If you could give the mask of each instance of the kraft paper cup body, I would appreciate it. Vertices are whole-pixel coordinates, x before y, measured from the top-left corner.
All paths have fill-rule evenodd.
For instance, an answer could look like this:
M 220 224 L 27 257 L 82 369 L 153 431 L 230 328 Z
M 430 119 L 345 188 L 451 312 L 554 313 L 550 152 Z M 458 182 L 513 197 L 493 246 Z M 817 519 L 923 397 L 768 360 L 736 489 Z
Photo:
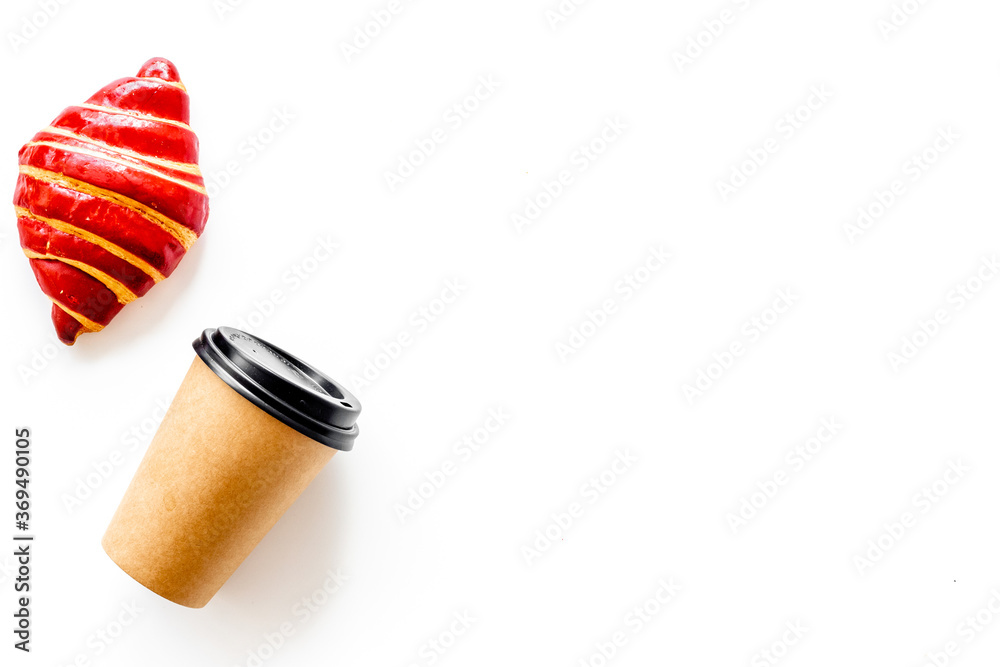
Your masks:
M 280 421 L 237 392 L 201 359 L 196 357 L 166 414 L 102 540 L 103 549 L 118 566 L 139 583 L 168 600 L 188 607 L 201 608 L 213 597 L 276 522 L 337 451 Z

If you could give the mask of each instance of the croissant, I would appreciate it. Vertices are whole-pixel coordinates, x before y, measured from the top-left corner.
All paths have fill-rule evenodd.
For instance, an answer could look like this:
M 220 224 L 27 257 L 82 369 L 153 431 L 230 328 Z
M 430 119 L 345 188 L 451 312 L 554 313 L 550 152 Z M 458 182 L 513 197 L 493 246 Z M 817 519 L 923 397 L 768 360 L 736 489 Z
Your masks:
M 67 108 L 50 124 L 19 150 L 19 172 L 14 199 L 20 242 L 42 292 L 52 301 L 52 319 L 60 341 L 71 346 L 82 333 L 101 331 L 125 305 L 144 295 L 153 285 L 170 275 L 204 229 L 208 215 L 208 196 L 198 164 L 198 139 L 189 125 L 189 97 L 174 65 L 166 59 L 154 58 L 145 63 L 135 77 L 119 79 L 104 87 L 84 103 Z

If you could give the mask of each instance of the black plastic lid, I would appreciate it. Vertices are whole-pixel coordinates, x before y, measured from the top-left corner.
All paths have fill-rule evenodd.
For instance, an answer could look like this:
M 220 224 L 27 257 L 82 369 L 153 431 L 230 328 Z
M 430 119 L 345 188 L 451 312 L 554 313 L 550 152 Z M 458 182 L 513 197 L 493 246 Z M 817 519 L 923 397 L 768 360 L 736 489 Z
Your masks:
M 310 365 L 259 338 L 230 327 L 221 327 L 207 330 L 192 344 L 198 355 L 223 381 L 256 406 L 297 431 L 323 444 L 339 450 L 350 451 L 359 432 L 356 422 L 361 409 L 359 401 L 345 388 Z

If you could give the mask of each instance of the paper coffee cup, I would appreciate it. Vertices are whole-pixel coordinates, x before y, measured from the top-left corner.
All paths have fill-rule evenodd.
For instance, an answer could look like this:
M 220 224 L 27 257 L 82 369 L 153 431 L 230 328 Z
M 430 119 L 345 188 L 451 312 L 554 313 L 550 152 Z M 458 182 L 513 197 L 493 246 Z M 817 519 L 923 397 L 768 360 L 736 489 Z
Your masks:
M 357 420 L 361 405 L 350 392 L 308 364 L 251 335 L 226 327 L 206 330 L 194 344 L 197 354 L 102 540 L 103 549 L 124 572 L 155 593 L 182 606 L 203 608 L 276 522 L 338 450 L 350 450 L 358 433 Z

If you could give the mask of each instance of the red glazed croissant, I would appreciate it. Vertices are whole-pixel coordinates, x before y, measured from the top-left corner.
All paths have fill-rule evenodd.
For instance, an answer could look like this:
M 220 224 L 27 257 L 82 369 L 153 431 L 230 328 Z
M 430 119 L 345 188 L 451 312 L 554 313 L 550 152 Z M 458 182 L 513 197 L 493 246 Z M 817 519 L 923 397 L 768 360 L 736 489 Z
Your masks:
M 83 104 L 68 108 L 20 150 L 18 179 L 14 198 L 21 244 L 42 290 L 52 302 L 52 319 L 61 342 L 72 345 L 81 333 L 101 330 L 128 303 L 145 294 L 154 284 L 169 276 L 203 230 L 208 216 L 208 197 L 198 165 L 198 139 L 189 126 L 189 97 L 174 65 L 163 58 L 150 59 L 134 77 L 120 79 L 103 88 Z

